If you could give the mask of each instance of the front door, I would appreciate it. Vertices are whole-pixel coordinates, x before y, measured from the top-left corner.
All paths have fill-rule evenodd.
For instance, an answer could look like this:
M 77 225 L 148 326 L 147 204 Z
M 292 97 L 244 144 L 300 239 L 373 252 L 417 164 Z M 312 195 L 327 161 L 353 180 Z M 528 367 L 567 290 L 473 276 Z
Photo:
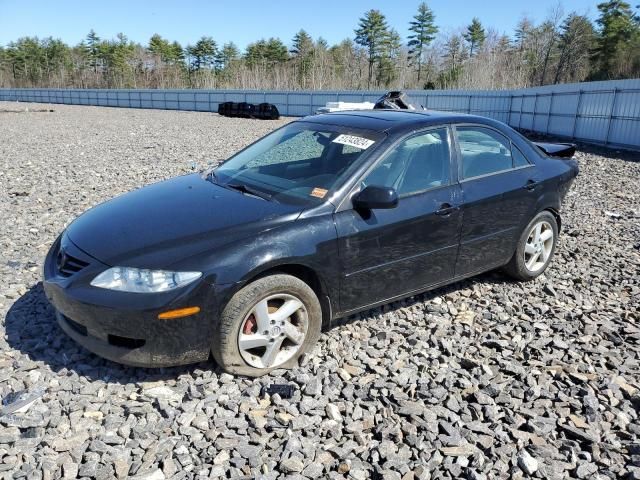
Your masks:
M 361 186 L 374 185 L 396 188 L 400 199 L 398 206 L 391 209 L 379 209 L 363 212 L 349 208 L 335 213 L 341 269 L 340 311 L 347 312 L 447 281 L 453 277 L 460 230 L 460 186 L 452 181 L 451 154 L 448 128 L 442 127 L 414 134 L 400 142 L 384 156 L 366 178 Z

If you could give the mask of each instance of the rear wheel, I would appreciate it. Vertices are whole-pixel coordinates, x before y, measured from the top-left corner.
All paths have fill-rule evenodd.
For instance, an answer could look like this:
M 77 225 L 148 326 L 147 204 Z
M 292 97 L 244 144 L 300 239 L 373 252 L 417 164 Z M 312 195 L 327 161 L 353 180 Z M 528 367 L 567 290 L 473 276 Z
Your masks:
M 299 356 L 312 348 L 319 336 L 321 324 L 321 307 L 313 290 L 301 280 L 289 275 L 277 274 L 261 278 L 246 286 L 235 294 L 224 309 L 212 347 L 213 356 L 221 367 L 230 373 L 252 376 L 260 376 L 276 368 L 289 368 L 295 365 Z
M 557 221 L 553 215 L 549 211 L 544 211 L 540 213 L 530 222 L 521 235 L 514 255 L 505 268 L 507 273 L 517 279 L 526 281 L 534 279 L 544 272 L 548 266 L 553 256 L 555 250 L 558 233 Z

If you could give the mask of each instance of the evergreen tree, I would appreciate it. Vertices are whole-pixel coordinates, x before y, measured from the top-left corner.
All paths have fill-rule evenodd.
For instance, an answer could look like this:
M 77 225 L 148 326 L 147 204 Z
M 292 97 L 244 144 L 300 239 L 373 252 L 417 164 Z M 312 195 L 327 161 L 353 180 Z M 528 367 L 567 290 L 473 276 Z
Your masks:
M 266 56 L 267 60 L 271 63 L 275 63 L 284 62 L 288 59 L 288 50 L 285 44 L 278 38 L 271 38 L 267 41 L 266 48 Z
M 438 29 L 435 23 L 435 16 L 427 4 L 423 2 L 418 6 L 418 12 L 410 23 L 409 30 L 413 33 L 409 35 L 408 48 L 409 46 L 409 58 L 412 63 L 417 66 L 417 79 L 420 83 L 424 51 L 435 38 Z
M 515 40 L 514 42 L 517 48 L 521 51 L 525 49 L 529 38 L 534 27 L 531 21 L 527 17 L 523 17 L 518 23 L 516 27 L 515 34 Z
M 181 64 L 184 60 L 184 50 L 178 41 L 173 41 L 170 46 L 170 58 L 174 64 Z
M 400 36 L 396 30 L 392 29 L 388 33 L 383 42 L 381 54 L 378 64 L 378 68 L 377 79 L 378 83 L 387 87 L 397 78 L 397 66 L 402 44 Z
M 158 34 L 154 34 L 149 41 L 148 47 L 148 51 L 154 55 L 160 58 L 162 62 L 167 63 L 173 56 L 172 46 L 167 40 L 163 38 Z
M 315 46 L 312 38 L 305 30 L 300 30 L 293 38 L 291 53 L 293 57 L 296 67 L 296 77 L 301 88 L 307 88 L 307 84 L 313 67 L 314 58 L 313 58 Z
M 640 52 L 634 48 L 628 48 L 629 44 L 638 45 L 639 28 L 637 19 L 633 13 L 629 4 L 622 0 L 611 0 L 597 5 L 600 15 L 596 22 L 600 26 L 595 52 L 595 58 L 598 68 L 597 77 L 607 79 L 616 77 L 621 71 L 623 64 L 638 58 Z
M 314 47 L 313 41 L 311 37 L 305 30 L 301 29 L 301 30 L 297 32 L 293 38 L 292 47 L 290 53 L 296 57 L 302 57 L 306 56 L 312 52 Z
M 238 48 L 233 42 L 229 42 L 224 44 L 222 48 L 218 53 L 216 57 L 216 68 L 221 69 L 229 68 L 234 60 L 235 61 L 240 57 L 240 53 Z
M 44 51 L 44 68 L 46 76 L 50 78 L 58 73 L 63 74 L 71 67 L 70 54 L 70 49 L 67 44 L 66 44 L 59 39 L 54 39 L 50 37 L 41 41 L 41 47 Z
M 474 51 L 475 52 L 481 48 L 486 38 L 485 31 L 480 21 L 477 17 L 474 17 L 471 24 L 467 28 L 467 30 L 464 35 L 463 35 L 469 46 L 469 55 L 473 57 Z
M 287 47 L 278 38 L 271 38 L 267 40 L 262 39 L 247 46 L 245 57 L 249 65 L 264 63 L 269 65 L 273 65 L 277 63 L 286 61 L 288 58 L 288 54 Z
M 129 41 L 124 33 L 118 33 L 115 40 L 107 42 L 103 42 L 100 47 L 101 53 L 105 58 L 110 76 L 109 80 L 111 84 L 117 86 L 122 85 L 126 87 L 130 86 L 134 83 L 133 70 L 131 62 L 135 49 L 135 45 Z
M 194 46 L 187 46 L 187 52 L 190 58 L 190 66 L 192 70 L 197 71 L 207 68 L 213 67 L 217 51 L 217 44 L 211 37 L 203 36 L 198 40 Z
M 29 86 L 36 84 L 42 76 L 43 68 L 42 68 L 45 58 L 44 51 L 37 37 L 23 37 L 14 42 L 9 43 L 6 54 L 11 64 L 12 72 L 14 78 L 23 78 L 27 81 Z
M 87 57 L 90 65 L 93 69 L 96 74 L 98 71 L 98 62 L 101 54 L 100 49 L 101 40 L 93 29 L 91 29 L 87 36 L 85 45 Z
M 556 84 L 560 81 L 573 81 L 586 76 L 589 68 L 589 55 L 593 47 L 594 38 L 595 32 L 592 24 L 588 17 L 572 12 L 567 17 L 561 26 L 558 45 L 559 55 L 554 81 Z
M 367 87 L 370 87 L 375 65 L 379 60 L 382 52 L 385 47 L 384 44 L 389 35 L 389 31 L 385 16 L 380 11 L 372 9 L 365 13 L 365 16 L 361 18 L 358 27 L 355 31 L 355 42 L 367 49 L 368 63 L 368 76 Z

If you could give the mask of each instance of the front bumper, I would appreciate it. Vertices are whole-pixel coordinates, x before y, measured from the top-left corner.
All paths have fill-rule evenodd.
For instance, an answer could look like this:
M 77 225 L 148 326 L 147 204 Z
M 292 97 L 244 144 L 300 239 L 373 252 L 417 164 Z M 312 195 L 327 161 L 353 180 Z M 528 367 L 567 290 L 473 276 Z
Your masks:
M 217 318 L 218 311 L 213 286 L 204 278 L 185 287 L 164 293 L 144 294 L 111 291 L 90 286 L 91 280 L 99 273 L 109 267 L 96 260 L 73 244 L 68 238 L 62 236 L 51 249 L 45 261 L 44 276 L 44 288 L 47 298 L 55 308 L 57 322 L 66 334 L 88 350 L 110 360 L 128 365 L 147 367 L 163 367 L 194 363 L 208 359 L 213 335 L 213 319 Z M 158 320 L 158 314 L 164 311 L 198 305 L 201 309 L 199 314 L 171 320 Z M 61 246 L 67 256 L 86 266 L 69 275 L 55 263 Z

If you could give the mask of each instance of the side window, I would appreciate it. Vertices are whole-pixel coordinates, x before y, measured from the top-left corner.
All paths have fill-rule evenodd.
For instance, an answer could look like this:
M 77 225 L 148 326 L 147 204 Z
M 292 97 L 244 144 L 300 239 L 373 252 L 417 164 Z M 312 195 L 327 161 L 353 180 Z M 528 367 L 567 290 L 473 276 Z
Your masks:
M 459 146 L 461 151 L 462 169 L 462 179 L 466 179 L 506 170 L 513 168 L 513 162 L 510 150 L 510 142 L 507 138 L 495 131 L 487 128 L 479 127 L 456 127 L 456 133 Z
M 388 153 L 382 161 L 365 179 L 364 185 L 375 185 L 395 188 L 400 196 L 405 196 L 432 188 L 449 184 L 450 180 L 450 152 L 446 128 L 440 128 L 418 134 L 408 138 L 397 145 Z
M 520 150 L 512 143 L 512 150 L 511 148 L 513 159 L 513 164 L 515 168 L 530 165 L 530 163 L 528 160 Z

